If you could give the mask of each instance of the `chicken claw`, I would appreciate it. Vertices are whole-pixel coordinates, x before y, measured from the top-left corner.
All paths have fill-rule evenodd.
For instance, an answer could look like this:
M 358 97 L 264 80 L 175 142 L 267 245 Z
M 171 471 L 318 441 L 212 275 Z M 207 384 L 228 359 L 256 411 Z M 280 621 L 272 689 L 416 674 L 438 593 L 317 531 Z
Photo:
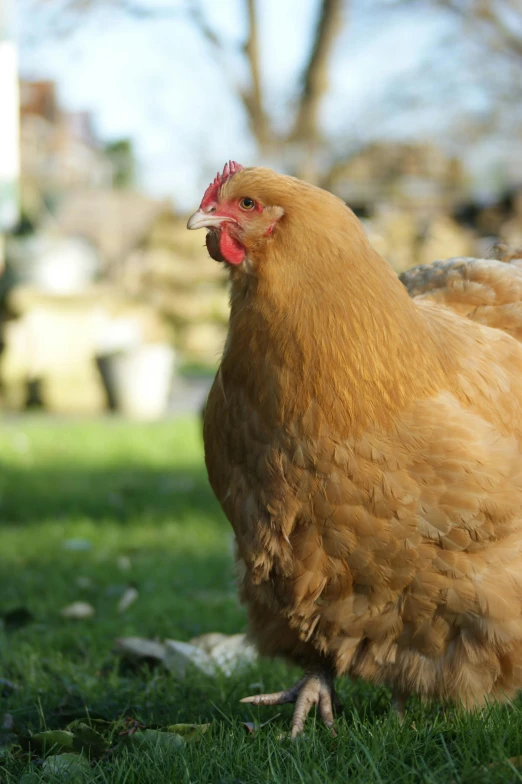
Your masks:
M 259 706 L 270 705 L 280 705 L 290 703 L 296 703 L 291 726 L 291 739 L 295 738 L 303 731 L 305 721 L 313 705 L 317 705 L 322 719 L 335 738 L 336 734 L 334 723 L 334 712 L 339 711 L 341 706 L 334 689 L 333 678 L 329 673 L 313 671 L 308 673 L 298 683 L 286 690 L 274 693 L 250 696 L 242 699 L 241 702 Z

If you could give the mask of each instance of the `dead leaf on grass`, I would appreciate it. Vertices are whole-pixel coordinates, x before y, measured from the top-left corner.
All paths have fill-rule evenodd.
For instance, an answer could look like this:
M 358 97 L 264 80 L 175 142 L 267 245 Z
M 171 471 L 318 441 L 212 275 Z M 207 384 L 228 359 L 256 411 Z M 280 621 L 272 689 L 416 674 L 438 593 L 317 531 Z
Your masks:
M 67 730 L 50 730 L 38 733 L 28 737 L 20 736 L 18 740 L 22 747 L 46 756 L 50 755 L 54 756 L 66 753 L 83 753 L 88 757 L 100 757 L 106 753 L 110 745 L 109 740 L 87 723 L 80 721 L 75 721 L 70 724 Z M 108 729 L 112 730 L 113 723 L 107 723 Z
M 95 612 L 95 608 L 90 603 L 81 601 L 76 601 L 63 608 L 60 612 L 61 616 L 68 619 L 83 620 L 94 616 Z
M 124 592 L 119 601 L 117 608 L 119 613 L 123 613 L 137 600 L 139 596 L 139 592 L 135 587 L 129 586 Z
M 25 748 L 28 745 L 39 752 L 46 753 L 52 752 L 57 755 L 63 751 L 74 751 L 74 736 L 72 732 L 61 730 L 49 730 L 21 739 Z
M 227 676 L 244 668 L 257 660 L 257 653 L 244 634 L 226 635 L 219 633 L 211 633 L 194 638 L 188 642 L 168 639 L 162 644 L 155 641 L 136 637 L 120 638 L 115 641 L 115 651 L 133 663 L 144 661 L 151 663 L 162 662 L 168 671 L 176 677 L 183 679 L 191 666 L 209 676 L 214 676 L 221 672 Z
M 204 634 L 193 638 L 188 642 L 192 645 L 194 645 L 209 654 L 211 654 L 212 650 L 219 644 L 228 639 L 229 635 L 221 633 L 215 632 Z
M 128 659 L 134 662 L 138 662 L 142 661 L 152 663 L 163 663 L 165 656 L 165 645 L 156 641 L 144 638 L 136 637 L 116 638 L 114 648 L 115 652 Z
M 111 734 L 114 730 L 122 725 L 122 720 L 108 720 L 90 712 L 88 715 L 84 714 L 82 717 L 76 718 L 69 723 L 65 728 L 68 731 L 75 732 L 76 728 L 81 725 L 85 725 L 96 730 L 100 733 Z
M 109 742 L 95 729 L 84 722 L 78 721 L 69 726 L 73 734 L 73 748 L 78 751 L 84 751 L 95 756 L 101 756 L 109 749 Z
M 90 766 L 88 760 L 78 754 L 64 753 L 47 758 L 43 763 L 42 770 L 46 779 L 53 782 L 67 782 L 67 784 L 73 784 L 84 781 L 90 770 Z
M 223 639 L 216 642 L 209 651 L 210 655 L 218 667 L 225 675 L 230 676 L 232 673 L 245 668 L 254 663 L 257 659 L 257 652 L 253 645 L 249 642 L 244 634 L 237 634 L 235 635 L 228 635 Z
M 124 741 L 125 745 L 140 751 L 158 751 L 180 750 L 185 744 L 184 739 L 178 734 L 159 730 L 145 729 L 125 736 Z
M 212 676 L 216 674 L 217 670 L 216 664 L 209 654 L 200 648 L 192 644 L 174 640 L 165 640 L 165 653 L 164 664 L 171 674 L 179 678 L 184 678 L 188 670 L 192 667 L 207 675 Z

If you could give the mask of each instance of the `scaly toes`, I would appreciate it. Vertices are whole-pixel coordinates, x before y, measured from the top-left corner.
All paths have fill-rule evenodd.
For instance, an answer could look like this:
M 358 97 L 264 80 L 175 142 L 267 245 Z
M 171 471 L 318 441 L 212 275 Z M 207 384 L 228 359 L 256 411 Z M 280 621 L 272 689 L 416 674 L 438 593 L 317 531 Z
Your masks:
M 337 734 L 335 728 L 334 712 L 336 709 L 335 700 L 336 696 L 334 691 L 333 695 L 334 699 L 332 699 L 332 693 L 323 685 L 321 689 L 319 700 L 319 712 L 322 719 L 325 724 L 330 730 L 331 734 L 336 738 Z
M 274 693 L 249 696 L 241 699 L 239 702 L 251 704 L 258 706 L 269 705 L 281 705 L 296 702 L 300 691 L 306 679 L 303 679 L 293 686 L 286 690 Z
M 332 734 L 336 736 L 334 725 L 334 712 L 339 711 L 341 706 L 333 687 L 333 679 L 327 674 L 313 672 L 308 674 L 296 684 L 289 689 L 275 693 L 250 696 L 242 699 L 241 702 L 258 706 L 279 705 L 291 703 L 296 703 L 291 726 L 291 736 L 293 740 L 303 731 L 306 719 L 313 705 L 318 707 L 319 715 Z
M 318 677 L 311 677 L 306 682 L 301 689 L 297 701 L 292 720 L 291 731 L 291 736 L 294 740 L 304 729 L 304 724 L 312 706 L 320 703 L 321 683 Z

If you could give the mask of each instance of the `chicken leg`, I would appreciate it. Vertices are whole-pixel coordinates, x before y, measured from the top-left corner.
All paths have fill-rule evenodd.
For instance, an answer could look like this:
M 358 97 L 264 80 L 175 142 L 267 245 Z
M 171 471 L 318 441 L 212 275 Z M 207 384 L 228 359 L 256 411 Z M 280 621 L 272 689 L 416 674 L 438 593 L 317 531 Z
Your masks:
M 296 703 L 291 726 L 291 736 L 293 740 L 303 731 L 305 721 L 313 705 L 318 705 L 320 717 L 335 737 L 334 712 L 340 711 L 341 705 L 335 692 L 333 682 L 333 675 L 323 670 L 318 671 L 314 670 L 306 673 L 304 677 L 289 689 L 275 693 L 250 696 L 242 699 L 241 702 L 256 705 L 280 705 L 290 703 Z

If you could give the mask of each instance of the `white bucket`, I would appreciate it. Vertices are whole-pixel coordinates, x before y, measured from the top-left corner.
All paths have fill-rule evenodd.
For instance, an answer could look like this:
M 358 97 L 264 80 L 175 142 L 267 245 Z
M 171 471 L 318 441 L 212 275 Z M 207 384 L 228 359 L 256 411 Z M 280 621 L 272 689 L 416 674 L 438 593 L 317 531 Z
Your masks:
M 109 377 L 106 381 L 110 386 L 116 409 L 129 418 L 151 420 L 160 418 L 167 413 L 175 364 L 175 352 L 169 344 L 144 344 L 128 350 L 115 353 L 104 357 L 106 371 Z

